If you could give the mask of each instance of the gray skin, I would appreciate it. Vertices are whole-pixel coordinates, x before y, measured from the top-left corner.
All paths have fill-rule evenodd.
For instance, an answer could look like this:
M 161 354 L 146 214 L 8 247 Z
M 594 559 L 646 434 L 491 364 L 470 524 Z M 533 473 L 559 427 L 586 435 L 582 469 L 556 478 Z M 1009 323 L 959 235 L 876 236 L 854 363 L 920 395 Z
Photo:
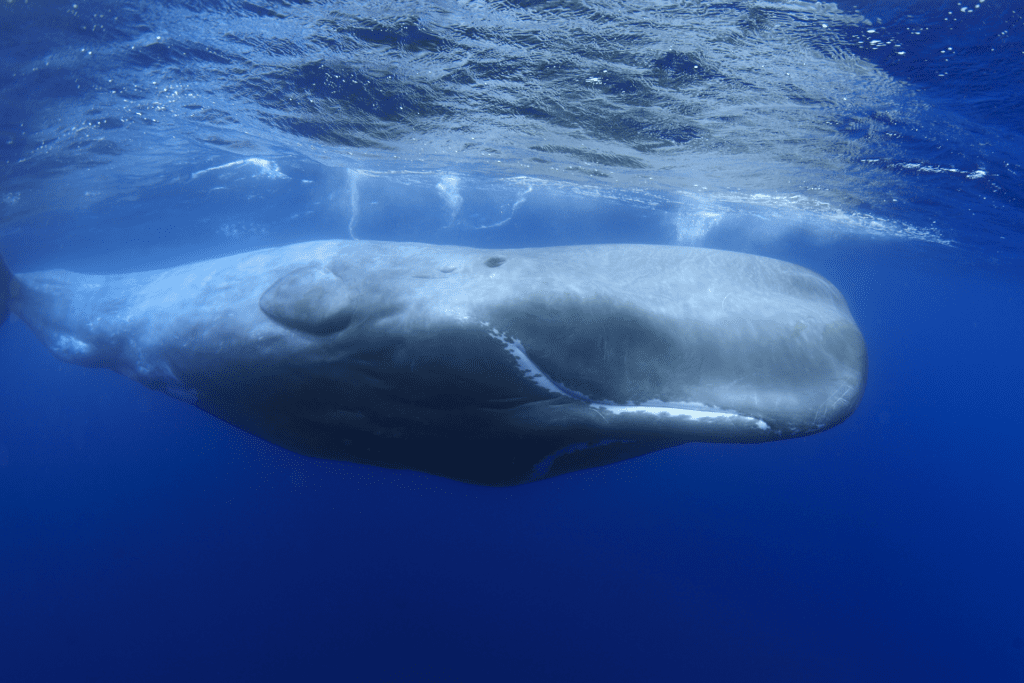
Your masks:
M 252 252 L 159 271 L 106 276 L 50 271 L 12 276 L 0 261 L 0 320 L 9 309 L 27 323 L 58 358 L 77 364 L 108 368 L 188 402 L 246 431 L 298 453 L 428 472 L 481 485 L 513 485 L 689 442 L 762 442 L 811 434 L 839 424 L 854 411 L 863 393 L 867 365 L 864 341 L 841 294 L 827 280 L 801 267 L 765 257 L 697 248 L 625 245 L 488 250 L 409 243 L 322 241 Z

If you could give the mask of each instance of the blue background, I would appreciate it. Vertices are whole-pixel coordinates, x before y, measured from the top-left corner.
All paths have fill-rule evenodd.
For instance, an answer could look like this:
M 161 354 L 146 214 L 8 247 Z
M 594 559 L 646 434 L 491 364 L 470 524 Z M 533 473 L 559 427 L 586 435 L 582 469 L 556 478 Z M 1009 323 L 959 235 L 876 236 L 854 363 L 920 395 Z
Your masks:
M 699 243 L 790 259 L 824 274 L 844 293 L 870 349 L 869 381 L 861 406 L 846 423 L 814 437 L 756 446 L 695 444 L 507 490 L 476 487 L 419 473 L 308 459 L 288 453 L 111 372 L 61 364 L 14 318 L 0 329 L 0 679 L 13 681 L 234 680 L 473 681 L 477 680 L 908 681 L 1024 681 L 1024 299 L 1021 239 L 1022 33 L 1016 4 L 990 1 L 969 14 L 954 3 L 862 3 L 860 8 L 887 37 L 921 26 L 934 31 L 900 44 L 913 62 L 890 49 L 857 51 L 857 28 L 849 49 L 913 91 L 928 107 L 890 125 L 900 134 L 884 177 L 868 166 L 837 181 L 847 193 L 871 185 L 842 215 L 877 217 L 883 233 L 798 209 L 759 209 L 747 189 L 720 197 L 741 172 L 707 191 L 718 221 Z M 199 127 L 190 133 L 213 148 L 176 166 L 127 149 L 104 169 L 95 154 L 76 167 L 66 157 L 81 135 L 51 101 L 52 75 L 33 82 L 26 68 L 5 82 L 4 210 L 0 246 L 15 269 L 137 270 L 302 239 L 349 236 L 502 245 L 636 241 L 672 243 L 673 215 L 698 215 L 700 193 L 651 202 L 640 179 L 607 193 L 535 190 L 516 215 L 521 186 L 508 189 L 494 169 L 461 167 L 464 221 L 492 225 L 515 213 L 515 220 L 490 232 L 456 227 L 428 181 L 423 191 L 346 171 L 381 163 L 369 157 L 324 169 L 314 153 L 287 137 L 269 154 L 274 130 L 257 131 L 256 150 L 219 149 Z M 72 26 L 29 4 L 0 11 L 25 23 L 19 36 L 3 26 L 5 65 L 29 64 L 64 41 L 87 40 Z M 291 181 L 274 186 L 247 167 L 189 178 L 189 173 L 257 154 L 278 159 Z M 239 4 L 202 6 L 222 34 Z M 105 173 L 107 193 L 96 205 L 81 199 Z M 898 165 L 911 162 L 964 171 L 927 174 Z M 150 125 L 118 143 L 168 133 Z M 989 174 L 971 185 L 963 176 L 979 166 Z M 950 66 L 938 66 L 949 46 L 957 48 Z M 923 230 L 929 239 L 907 237 L 907 225 Z M 220 124 L 240 138 L 244 125 Z M 287 14 L 290 4 L 259 5 Z

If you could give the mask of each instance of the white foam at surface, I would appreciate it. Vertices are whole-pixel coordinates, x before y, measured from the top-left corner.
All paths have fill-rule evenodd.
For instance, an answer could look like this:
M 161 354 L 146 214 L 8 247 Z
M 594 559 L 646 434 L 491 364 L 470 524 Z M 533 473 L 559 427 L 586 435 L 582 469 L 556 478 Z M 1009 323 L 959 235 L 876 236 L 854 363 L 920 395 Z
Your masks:
M 269 160 L 254 157 L 223 164 L 205 169 L 192 173 L 191 177 L 194 179 L 200 176 L 210 172 L 236 167 L 253 166 L 257 171 L 256 176 L 274 179 L 288 179 L 288 176 L 281 172 L 277 163 Z

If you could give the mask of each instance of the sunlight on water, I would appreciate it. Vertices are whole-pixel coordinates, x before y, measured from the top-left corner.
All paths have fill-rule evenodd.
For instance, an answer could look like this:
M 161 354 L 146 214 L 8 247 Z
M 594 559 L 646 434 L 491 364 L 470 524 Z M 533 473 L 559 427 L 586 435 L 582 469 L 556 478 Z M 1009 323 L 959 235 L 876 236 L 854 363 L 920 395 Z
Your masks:
M 577 3 L 389 2 L 351 7 L 310 3 L 263 8 L 245 3 L 220 8 L 158 3 L 53 7 L 46 31 L 22 38 L 25 55 L 3 93 L 12 104 L 31 88 L 47 97 L 13 119 L 25 122 L 8 136 L 9 151 L 16 153 L 0 208 L 9 218 L 3 234 L 52 230 L 31 217 L 48 212 L 123 207 L 148 192 L 189 193 L 187 181 L 217 170 L 222 185 L 289 174 L 314 180 L 333 167 L 348 171 L 347 235 L 358 236 L 367 219 L 357 176 L 394 173 L 395 190 L 427 172 L 445 205 L 436 222 L 445 229 L 506 227 L 527 196 L 498 212 L 473 207 L 470 196 L 498 182 L 580 188 L 598 197 L 667 203 L 681 243 L 698 243 L 725 223 L 758 207 L 766 214 L 748 225 L 749 232 L 765 222 L 814 223 L 819 234 L 922 240 L 938 244 L 970 244 L 948 196 L 967 193 L 975 213 L 1009 229 L 1016 224 L 1000 206 L 1013 196 L 996 158 L 986 159 L 970 123 L 922 96 L 908 55 L 941 26 L 919 25 L 910 18 L 869 16 L 832 3 L 752 1 L 621 4 L 592 0 Z M 74 25 L 74 39 L 35 50 L 52 30 Z M 944 25 L 987 10 L 980 2 L 944 17 Z M 948 45 L 934 58 L 948 64 L 954 49 Z M 224 234 L 246 234 L 263 229 L 237 226 Z M 25 9 L 7 6 L 12 22 Z

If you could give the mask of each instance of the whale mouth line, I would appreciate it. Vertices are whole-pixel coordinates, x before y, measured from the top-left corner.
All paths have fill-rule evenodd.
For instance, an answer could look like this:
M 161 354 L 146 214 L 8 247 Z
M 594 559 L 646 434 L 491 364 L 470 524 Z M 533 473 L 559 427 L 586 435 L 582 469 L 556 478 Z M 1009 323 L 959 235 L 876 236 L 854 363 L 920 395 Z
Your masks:
M 704 406 L 696 407 L 683 406 L 653 402 L 637 405 L 627 405 L 591 402 L 591 407 L 601 411 L 608 411 L 615 415 L 628 414 L 646 414 L 654 416 L 679 417 L 694 420 L 711 420 L 728 419 L 741 421 L 762 430 L 768 430 L 769 426 L 764 420 L 736 412 L 716 409 Z
M 652 401 L 641 404 L 619 404 L 595 400 L 563 385 L 544 373 L 529 357 L 520 341 L 501 332 L 484 322 L 490 336 L 501 343 L 507 352 L 512 355 L 524 377 L 552 393 L 586 403 L 594 410 L 618 416 L 631 414 L 684 419 L 699 421 L 726 420 L 736 420 L 761 430 L 769 430 L 769 425 L 761 419 L 729 410 L 696 403 L 670 403 L 659 401 Z

